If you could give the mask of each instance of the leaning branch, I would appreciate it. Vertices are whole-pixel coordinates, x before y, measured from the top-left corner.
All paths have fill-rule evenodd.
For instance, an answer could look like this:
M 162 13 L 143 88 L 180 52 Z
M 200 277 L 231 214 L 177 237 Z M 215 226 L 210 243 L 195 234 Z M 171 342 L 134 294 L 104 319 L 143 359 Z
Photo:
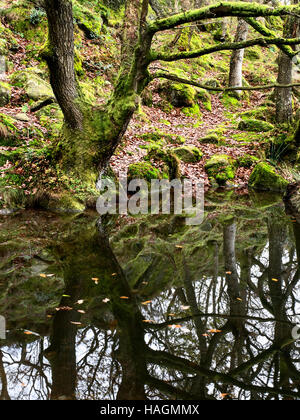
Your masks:
M 269 29 L 260 22 L 259 22 L 254 18 L 246 18 L 245 21 L 254 29 L 258 32 L 265 37 L 272 37 L 276 38 L 276 32 L 273 31 Z M 278 45 L 278 48 L 281 50 L 290 57 L 292 58 L 294 56 L 295 52 L 289 46 L 285 45 Z
M 182 78 L 177 76 L 173 74 L 167 73 L 163 71 L 159 71 L 151 75 L 153 76 L 150 78 L 153 80 L 157 78 L 164 78 L 176 82 L 193 86 L 210 91 L 218 92 L 222 92 L 224 93 L 230 91 L 242 90 L 245 91 L 268 90 L 275 88 L 281 88 L 283 89 L 296 87 L 300 87 L 300 83 L 289 84 L 285 85 L 276 84 L 272 84 L 257 86 L 252 86 L 230 87 L 223 88 L 221 87 L 213 87 L 202 84 L 195 81 Z
M 205 19 L 209 19 L 227 17 L 231 16 L 244 18 L 249 17 L 253 17 L 280 16 L 289 15 L 294 12 L 296 14 L 300 12 L 300 5 L 283 6 L 273 7 L 257 3 L 237 2 L 220 2 L 215 4 L 198 9 L 191 10 L 186 12 L 177 14 L 166 18 L 160 19 L 149 24 L 148 28 L 150 33 L 154 35 L 157 31 L 164 31 L 186 23 L 195 22 Z
M 290 45 L 296 45 L 300 44 L 300 37 L 287 39 L 280 37 L 276 38 L 272 37 L 263 37 L 239 42 L 229 42 L 217 44 L 207 48 L 203 48 L 198 50 L 190 51 L 179 52 L 174 54 L 167 54 L 160 52 L 151 51 L 151 61 L 155 61 L 159 60 L 169 62 L 176 61 L 182 59 L 188 59 L 197 58 L 206 55 L 221 51 L 232 50 L 237 50 L 246 48 L 258 45 L 265 47 L 269 45 L 285 46 Z M 292 50 L 290 51 L 285 51 L 291 58 L 298 53 Z

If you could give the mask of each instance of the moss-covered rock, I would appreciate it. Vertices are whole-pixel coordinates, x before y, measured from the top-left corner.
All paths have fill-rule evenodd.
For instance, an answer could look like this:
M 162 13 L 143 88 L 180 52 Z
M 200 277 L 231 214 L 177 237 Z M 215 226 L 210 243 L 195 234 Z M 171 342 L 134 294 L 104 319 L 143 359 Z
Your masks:
M 148 162 L 139 162 L 129 165 L 128 169 L 127 178 L 128 176 L 128 181 L 130 181 L 134 179 L 142 179 L 148 181 L 146 182 L 151 182 L 152 179 L 161 179 L 161 172 L 150 163 Z
M 237 159 L 237 164 L 239 167 L 250 168 L 255 164 L 256 164 L 260 161 L 259 160 L 257 157 L 247 154 L 245 154 Z
M 202 103 L 205 108 L 209 111 L 212 111 L 211 96 L 206 89 L 197 89 L 196 92 L 196 97 L 197 101 Z
M 265 162 L 261 162 L 256 165 L 249 179 L 249 187 L 258 190 L 266 191 L 283 192 L 285 191 L 289 183 L 280 175 L 276 173 L 275 168 Z
M 166 173 L 170 180 L 176 179 L 181 177 L 180 162 L 179 158 L 175 154 L 172 149 L 168 148 L 163 149 L 159 147 L 153 146 L 148 152 L 146 159 L 163 162 L 166 167 L 163 174 L 163 178 L 167 178 L 165 176 Z
M 6 105 L 9 103 L 11 96 L 11 86 L 6 83 L 0 81 L 0 105 L 1 107 Z
M 204 137 L 200 138 L 199 141 L 200 143 L 209 144 L 218 144 L 219 140 L 219 136 L 216 134 L 212 134 L 214 133 L 210 134 L 209 134 Z
M 28 69 L 16 72 L 11 76 L 11 82 L 16 86 L 24 88 L 26 95 L 31 99 L 37 101 L 43 99 L 51 98 L 55 99 L 52 89 L 50 85 L 47 81 L 43 80 L 41 76 L 44 73 L 38 69 L 28 68 Z
M 223 154 L 218 155 L 214 155 L 206 162 L 205 169 L 209 177 L 215 180 L 218 184 L 218 185 L 222 186 L 226 185 L 227 181 L 234 179 L 235 175 L 235 162 L 230 156 Z
M 168 82 L 163 84 L 162 88 L 160 89 L 160 93 L 164 93 L 167 99 L 173 106 L 178 107 L 192 107 L 195 103 L 196 95 L 196 91 L 193 87 L 178 83 L 170 83 Z
M 202 159 L 203 155 L 202 151 L 196 147 L 190 146 L 184 146 L 173 149 L 173 153 L 182 161 L 186 163 L 196 163 L 198 162 Z
M 253 119 L 244 118 L 243 120 L 239 122 L 238 127 L 238 129 L 242 131 L 259 132 L 268 132 L 274 129 L 274 126 L 268 122 L 259 120 Z

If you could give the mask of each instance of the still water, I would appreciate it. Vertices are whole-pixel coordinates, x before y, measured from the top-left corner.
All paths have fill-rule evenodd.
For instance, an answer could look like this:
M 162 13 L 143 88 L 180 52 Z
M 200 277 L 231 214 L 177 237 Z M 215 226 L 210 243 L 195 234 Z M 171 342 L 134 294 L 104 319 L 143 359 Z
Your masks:
M 24 211 L 0 217 L 0 314 L 6 319 L 6 338 L 0 341 L 0 399 L 31 400 L 63 399 L 126 400 L 148 399 L 153 400 L 300 399 L 300 341 L 296 325 L 300 324 L 299 262 L 300 254 L 300 217 L 288 213 L 279 197 L 255 194 L 240 196 L 232 192 L 207 194 L 205 219 L 201 226 L 186 226 L 184 217 L 177 216 L 125 217 L 104 221 L 105 228 L 97 228 L 97 214 L 62 215 L 38 211 Z

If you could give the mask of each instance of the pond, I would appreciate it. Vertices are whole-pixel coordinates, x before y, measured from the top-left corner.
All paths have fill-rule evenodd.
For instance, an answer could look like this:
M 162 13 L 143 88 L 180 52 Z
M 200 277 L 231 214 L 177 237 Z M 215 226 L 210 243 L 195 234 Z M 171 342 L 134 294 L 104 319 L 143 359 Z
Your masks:
M 235 400 L 300 399 L 300 341 L 297 326 L 300 322 L 299 279 L 298 260 L 300 256 L 300 217 L 288 213 L 280 197 L 255 193 L 240 195 L 231 191 L 206 194 L 205 218 L 201 226 L 187 226 L 182 216 L 125 216 L 104 220 L 104 228 L 98 229 L 96 212 L 65 215 L 39 211 L 22 211 L 1 217 L 0 273 L 0 313 L 6 320 L 6 334 L 0 340 L 0 399 L 29 400 L 67 399 L 110 400 Z

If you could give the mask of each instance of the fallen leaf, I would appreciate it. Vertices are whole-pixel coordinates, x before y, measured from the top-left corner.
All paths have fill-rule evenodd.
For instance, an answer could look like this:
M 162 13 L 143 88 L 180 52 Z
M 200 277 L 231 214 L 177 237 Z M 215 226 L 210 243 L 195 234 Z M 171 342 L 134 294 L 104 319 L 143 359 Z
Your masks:
M 78 310 L 76 311 L 83 314 L 87 313 L 83 310 Z
M 226 273 L 227 275 L 231 275 L 233 273 L 231 271 L 227 271 Z
M 210 333 L 220 333 L 223 331 L 221 330 L 216 329 L 212 329 L 207 331 Z
M 141 322 L 148 323 L 155 323 L 155 321 L 151 320 L 144 320 Z
M 120 299 L 129 299 L 129 297 L 125 296 L 121 296 Z
M 183 249 L 183 246 L 179 245 L 175 245 L 175 248 L 182 249 Z
M 81 322 L 70 321 L 71 324 L 77 325 L 81 325 Z
M 28 335 L 32 335 L 33 333 L 30 331 L 24 331 L 24 334 Z
M 112 273 L 112 276 L 117 276 L 117 273 Z
M 80 305 L 83 304 L 84 300 L 82 298 L 80 301 L 79 299 L 76 303 Z
M 39 276 L 43 278 L 46 278 L 48 276 L 45 274 L 40 274 Z
M 280 281 L 278 279 L 274 278 L 272 278 L 272 281 L 276 282 Z
M 153 301 L 149 300 L 141 303 L 142 305 L 146 305 L 152 302 Z

